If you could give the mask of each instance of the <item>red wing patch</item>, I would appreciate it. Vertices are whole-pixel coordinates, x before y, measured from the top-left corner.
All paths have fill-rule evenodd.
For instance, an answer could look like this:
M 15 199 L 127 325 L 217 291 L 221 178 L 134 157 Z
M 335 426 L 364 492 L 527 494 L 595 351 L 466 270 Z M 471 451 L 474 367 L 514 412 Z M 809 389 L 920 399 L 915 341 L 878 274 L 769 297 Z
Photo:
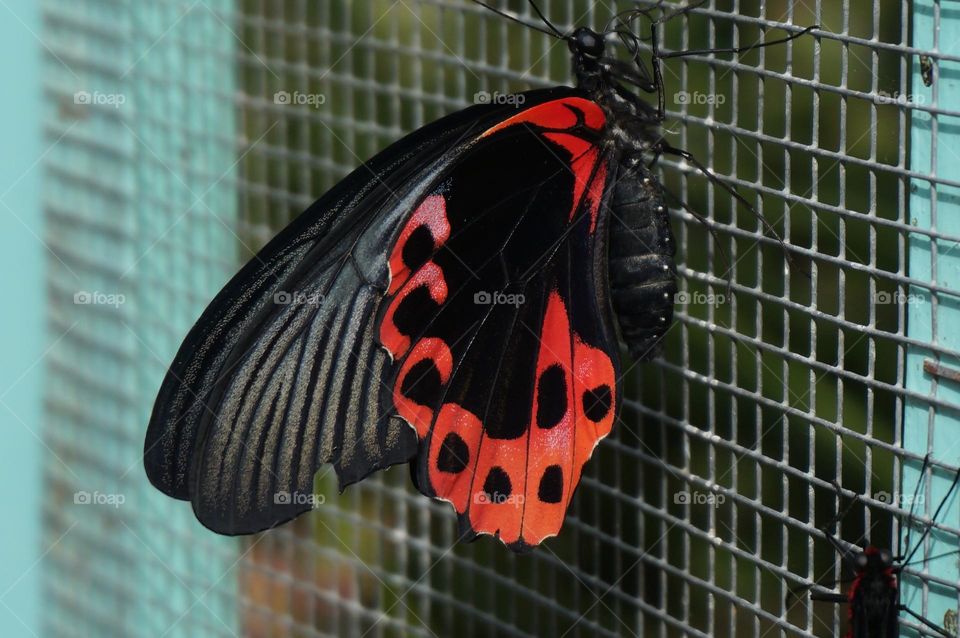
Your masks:
M 583 468 L 599 440 L 609 434 L 613 423 L 616 387 L 613 363 L 601 350 L 586 345 L 572 332 L 568 312 L 558 292 L 552 291 L 549 298 L 541 332 L 536 371 L 537 379 L 527 435 L 511 441 L 481 440 L 472 479 L 472 498 L 467 511 L 472 529 L 479 532 L 497 533 L 505 543 L 534 545 L 558 533 Z
M 390 280 L 387 303 L 379 329 L 380 339 L 399 367 L 391 393 L 397 413 L 414 427 L 421 442 L 422 492 L 450 502 L 461 517 L 461 523 L 475 533 L 495 535 L 515 549 L 532 546 L 559 532 L 583 469 L 599 440 L 610 432 L 615 416 L 615 363 L 606 352 L 585 342 L 573 326 L 567 301 L 554 280 L 550 291 L 536 292 L 541 304 L 530 308 L 528 345 L 522 357 L 508 352 L 498 365 L 528 371 L 526 380 L 506 387 L 532 387 L 525 405 L 509 405 L 517 423 L 516 430 L 482 422 L 489 395 L 497 390 L 495 370 L 477 370 L 457 359 L 464 346 L 455 338 L 441 338 L 426 329 L 448 307 L 457 307 L 456 320 L 478 322 L 492 310 L 475 302 L 469 311 L 462 310 L 463 295 L 452 301 L 463 285 L 460 258 L 445 260 L 443 254 L 457 238 L 461 217 L 447 215 L 452 199 L 463 195 L 454 176 L 450 193 L 429 195 L 410 216 L 398 235 L 389 257 Z M 563 98 L 532 107 L 487 130 L 481 138 L 521 122 L 537 126 L 541 136 L 569 153 L 571 210 L 536 210 L 537 215 L 563 215 L 561 224 L 572 223 L 580 215 L 590 215 L 590 235 L 596 226 L 607 173 L 598 146 L 576 133 L 584 128 L 599 130 L 604 124 L 604 113 L 595 103 L 581 98 Z M 487 346 L 510 335 L 493 332 Z M 552 159 L 561 157 L 543 145 L 537 147 Z M 448 395 L 455 386 L 461 399 Z M 497 255 L 498 246 L 490 246 L 491 255 Z
M 600 130 L 604 124 L 606 119 L 604 112 L 597 104 L 584 98 L 572 97 L 550 101 L 527 109 L 507 119 L 484 132 L 481 137 L 485 137 L 510 126 L 522 123 L 529 123 L 548 130 L 563 130 L 573 128 L 578 123 L 578 113 L 583 115 L 585 125 L 589 128 L 595 130 Z
M 412 271 L 419 267 L 422 262 L 417 263 L 426 255 L 440 247 L 449 237 L 450 225 L 446 215 L 446 203 L 443 195 L 431 195 L 426 198 L 408 220 L 397 239 L 389 260 L 391 279 L 388 292 L 392 295 L 406 282 Z
M 396 313 L 405 302 L 414 302 L 416 296 L 426 293 L 438 307 L 446 300 L 448 290 L 442 269 L 430 260 L 435 251 L 446 242 L 450 234 L 450 224 L 446 214 L 446 199 L 441 193 L 426 197 L 401 230 L 389 258 L 390 280 L 388 294 L 393 296 L 380 329 L 380 341 L 396 360 L 406 353 L 410 345 L 410 339 L 398 325 Z
M 584 467 L 599 440 L 608 435 L 613 424 L 616 386 L 613 363 L 603 351 L 585 344 L 571 330 L 568 312 L 557 290 L 550 294 L 543 322 L 536 370 L 537 382 L 526 435 L 512 440 L 493 439 L 483 436 L 483 425 L 478 416 L 453 403 L 443 403 L 430 434 L 429 476 L 434 495 L 452 503 L 459 514 L 466 516 L 473 532 L 496 534 L 507 544 L 535 545 L 558 533 Z M 416 346 L 402 368 L 397 384 L 403 384 L 410 373 L 431 374 L 434 366 L 442 384 L 450 374 L 449 352 L 444 345 L 423 341 Z M 434 416 L 431 409 L 408 400 L 398 388 L 395 395 L 401 415 L 414 425 L 422 439 Z
M 590 233 L 595 230 L 600 204 L 602 200 L 602 191 L 606 181 L 606 166 L 602 163 L 598 163 L 599 149 L 589 142 L 577 136 L 566 133 L 545 133 L 544 136 L 568 150 L 572 155 L 571 167 L 574 177 L 574 195 L 572 200 L 573 204 L 569 214 L 570 220 L 574 218 L 585 191 L 587 191 L 588 213 L 591 219 Z
M 433 419 L 433 412 L 430 407 L 408 396 L 410 392 L 406 389 L 414 386 L 437 389 L 447 383 L 453 366 L 451 351 L 441 339 L 421 339 L 405 359 L 400 369 L 394 391 L 394 403 L 400 416 L 414 426 L 421 440 L 426 437 Z

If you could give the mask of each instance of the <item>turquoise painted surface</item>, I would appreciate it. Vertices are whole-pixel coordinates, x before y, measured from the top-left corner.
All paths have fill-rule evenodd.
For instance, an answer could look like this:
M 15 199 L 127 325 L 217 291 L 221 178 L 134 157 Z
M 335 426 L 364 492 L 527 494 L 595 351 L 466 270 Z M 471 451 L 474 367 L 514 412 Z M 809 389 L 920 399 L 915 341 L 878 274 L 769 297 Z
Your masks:
M 234 111 L 236 41 L 229 24 L 232 1 L 212 0 L 191 5 L 173 1 L 106 3 L 96 0 L 43 0 L 40 36 L 45 42 L 42 71 L 31 80 L 39 92 L 42 82 L 45 159 L 42 204 L 46 218 L 46 277 L 39 288 L 46 293 L 44 316 L 52 334 L 63 336 L 50 355 L 44 387 L 44 478 L 44 499 L 34 494 L 31 507 L 44 509 L 44 542 L 53 547 L 42 563 L 42 635 L 149 637 L 237 636 L 238 540 L 214 536 L 197 523 L 188 504 L 165 497 L 148 483 L 142 465 L 143 440 L 154 398 L 176 348 L 207 302 L 237 268 L 236 215 L 237 126 Z M 113 497 L 113 503 L 91 500 L 91 495 Z
M 35 164 L 43 152 L 40 141 L 39 48 L 31 32 L 40 22 L 37 7 L 29 0 L 10 0 L 0 8 L 0 75 L 4 83 L 4 96 L 0 103 L 0 201 L 0 272 L 8 273 L 3 279 L 3 311 L 0 315 L 0 350 L 4 359 L 0 369 L 0 420 L 3 430 L 3 447 L 0 456 L 0 509 L 3 513 L 3 541 L 0 545 L 0 636 L 27 636 L 38 633 L 41 543 L 40 526 L 40 434 L 42 358 L 46 345 L 44 341 L 44 290 L 43 273 L 44 253 L 39 203 L 40 173 Z
M 0 313 L 0 350 L 4 361 L 0 367 L 0 420 L 4 441 L 0 453 L 0 482 L 4 487 L 3 541 L 0 545 L 0 636 L 26 636 L 39 633 L 39 561 L 41 557 L 40 502 L 41 445 L 38 438 L 41 428 L 41 358 L 45 350 L 43 265 L 45 257 L 39 200 L 40 171 L 34 165 L 43 152 L 40 141 L 40 120 L 39 51 L 31 30 L 36 31 L 40 20 L 36 5 L 29 0 L 9 0 L 0 7 L 0 39 L 4 53 L 0 58 L 0 75 L 4 83 L 4 99 L 0 100 L 0 139 L 4 140 L 0 156 L 0 272 L 5 272 L 2 291 L 4 312 Z
M 139 435 L 143 437 L 156 394 L 168 365 L 196 317 L 238 267 L 236 167 L 239 153 L 233 141 L 237 133 L 234 101 L 236 40 L 227 21 L 235 8 L 232 0 L 211 0 L 192 6 L 171 2 L 144 2 L 131 5 L 131 30 L 144 52 L 126 74 L 135 115 L 135 188 L 139 198 L 132 212 L 136 217 L 136 258 L 125 275 L 133 287 L 140 362 L 137 381 Z M 136 579 L 141 588 L 131 617 L 139 636 L 190 637 L 200 635 L 240 635 L 237 611 L 240 549 L 239 539 L 218 536 L 201 527 L 187 503 L 172 500 L 148 484 L 141 464 L 135 471 L 144 515 L 137 521 L 143 559 L 137 564 Z
M 911 170 L 951 180 L 960 180 L 960 121 L 955 117 L 931 115 L 918 110 L 913 113 L 911 140 Z M 952 466 L 960 465 L 960 418 L 957 411 L 933 410 L 923 401 L 907 401 L 904 417 L 904 448 L 922 455 L 930 452 L 932 458 Z M 960 351 L 960 300 L 951 295 L 932 295 L 914 288 L 908 300 L 908 336 L 954 352 Z M 911 184 L 910 215 L 912 224 L 954 236 L 960 235 L 960 190 L 916 180 Z M 958 244 L 915 235 L 909 241 L 909 275 L 954 290 L 960 290 L 960 248 Z M 917 0 L 913 5 L 913 47 L 956 54 L 956 43 L 960 41 L 960 8 L 931 0 Z M 922 348 L 910 348 L 907 357 L 906 384 L 911 390 L 960 406 L 960 384 L 924 373 L 923 363 L 927 358 L 954 369 L 960 369 L 960 357 L 940 355 Z M 932 87 L 923 86 L 919 58 L 912 60 L 912 100 L 922 105 L 933 105 L 955 110 L 960 102 L 960 63 L 942 62 L 937 66 Z M 953 535 L 933 533 L 925 545 L 917 550 L 912 567 L 953 583 L 960 581 L 960 567 L 956 554 L 933 558 L 960 549 Z M 924 611 L 924 592 L 917 579 L 904 578 L 902 600 L 910 608 L 942 626 L 948 610 L 957 610 L 957 587 L 930 584 Z M 930 515 L 945 498 L 953 478 L 951 474 L 937 470 L 920 485 L 920 499 L 914 509 Z M 938 518 L 950 527 L 960 527 L 960 496 L 954 493 Z M 920 463 L 909 463 L 903 468 L 902 493 L 912 495 L 920 478 Z M 912 543 L 916 546 L 917 530 L 912 530 Z

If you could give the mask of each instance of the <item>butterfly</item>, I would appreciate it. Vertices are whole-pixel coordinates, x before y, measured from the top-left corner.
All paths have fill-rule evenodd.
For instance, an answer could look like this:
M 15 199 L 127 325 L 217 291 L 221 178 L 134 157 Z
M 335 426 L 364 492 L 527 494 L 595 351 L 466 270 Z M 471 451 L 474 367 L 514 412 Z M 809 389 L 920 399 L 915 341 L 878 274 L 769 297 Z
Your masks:
M 848 605 L 848 638 L 897 638 L 900 634 L 899 618 L 902 611 L 911 616 L 928 630 L 939 636 L 949 637 L 955 635 L 901 603 L 900 578 L 907 567 L 956 554 L 957 550 L 913 560 L 960 482 L 960 469 L 955 473 L 953 481 L 932 515 L 931 523 L 927 523 L 915 543 L 910 542 L 910 533 L 915 521 L 914 508 L 920 500 L 920 488 L 930 463 L 930 457 L 926 456 L 920 469 L 920 476 L 910 502 L 910 511 L 907 518 L 905 546 L 895 557 L 890 550 L 870 544 L 850 552 L 834 535 L 835 525 L 846 516 L 859 499 L 858 495 L 827 525 L 821 531 L 853 573 L 846 592 L 810 591 L 810 600 Z M 889 501 L 889 494 L 882 494 L 881 502 Z M 841 499 L 842 495 L 839 486 L 835 486 Z M 814 585 L 804 589 L 813 589 Z
M 526 551 L 559 532 L 584 468 L 599 441 L 610 433 L 622 404 L 620 340 L 637 361 L 654 357 L 672 320 L 675 286 L 674 244 L 662 188 L 651 171 L 654 160 L 664 153 L 693 157 L 668 145 L 658 130 L 665 113 L 655 26 L 652 69 L 639 60 L 639 39 L 622 27 L 623 20 L 646 15 L 654 26 L 669 18 L 638 9 L 618 16 L 618 24 L 599 33 L 587 28 L 561 33 L 532 3 L 548 30 L 528 25 L 568 44 L 576 85 L 529 91 L 466 108 L 413 132 L 359 167 L 287 226 L 238 272 L 208 306 L 182 344 L 159 390 L 146 436 L 144 462 L 149 481 L 168 496 L 190 501 L 200 523 L 221 534 L 244 534 L 269 529 L 310 509 L 315 472 L 332 462 L 341 490 L 378 470 L 409 462 L 414 485 L 425 495 L 450 502 L 458 515 L 461 539 L 491 534 L 515 551 Z M 634 60 L 629 64 L 609 54 L 606 39 L 618 35 Z M 641 99 L 631 88 L 659 95 L 656 107 Z

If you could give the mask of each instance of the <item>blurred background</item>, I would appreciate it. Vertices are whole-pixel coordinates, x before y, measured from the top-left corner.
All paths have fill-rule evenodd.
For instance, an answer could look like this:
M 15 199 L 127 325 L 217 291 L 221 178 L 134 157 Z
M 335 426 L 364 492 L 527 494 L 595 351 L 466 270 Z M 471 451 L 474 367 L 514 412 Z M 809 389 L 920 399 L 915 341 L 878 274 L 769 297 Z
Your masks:
M 404 134 L 494 92 L 507 93 L 571 82 L 569 54 L 563 44 L 464 0 L 153 0 L 0 0 L 0 60 L 8 97 L 0 103 L 0 244 L 6 289 L 0 403 L 6 443 L 0 450 L 8 511 L 0 563 L 0 630 L 4 636 L 837 636 L 846 630 L 846 609 L 808 600 L 804 586 L 845 591 L 853 574 L 819 530 L 852 502 L 836 529 L 847 547 L 897 547 L 902 529 L 936 509 L 947 492 L 960 456 L 958 351 L 960 133 L 957 129 L 960 5 L 930 0 L 712 0 L 661 27 L 665 50 L 743 47 L 819 25 L 814 34 L 765 49 L 674 58 L 664 63 L 668 141 L 691 152 L 752 203 L 788 245 L 784 249 L 749 211 L 687 164 L 667 157 L 660 164 L 663 184 L 707 220 L 673 206 L 681 291 L 662 360 L 638 366 L 624 357 L 626 404 L 620 421 L 589 464 L 562 533 L 531 554 L 517 557 L 489 538 L 457 546 L 455 516 L 446 504 L 428 502 L 411 487 L 406 467 L 392 468 L 338 494 L 332 472 L 317 475 L 323 506 L 277 530 L 247 538 L 221 538 L 200 527 L 187 504 L 167 499 L 147 483 L 140 458 L 149 412 L 167 365 L 194 320 L 227 279 L 284 225 L 354 168 Z M 905 602 L 937 624 L 948 624 L 958 605 L 956 554 L 913 566 L 903 591 Z M 603 25 L 636 1 L 541 0 L 538 5 L 560 29 Z M 919 557 L 959 550 L 960 509 L 953 494 Z M 524 0 L 490 1 L 531 24 L 541 24 Z M 920 459 L 930 451 L 936 463 L 921 473 Z

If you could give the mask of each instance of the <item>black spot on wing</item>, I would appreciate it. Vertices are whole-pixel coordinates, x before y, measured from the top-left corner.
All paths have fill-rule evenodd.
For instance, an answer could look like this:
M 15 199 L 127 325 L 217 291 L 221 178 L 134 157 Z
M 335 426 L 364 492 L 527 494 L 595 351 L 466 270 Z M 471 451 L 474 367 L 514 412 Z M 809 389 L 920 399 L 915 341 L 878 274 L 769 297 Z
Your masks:
M 428 226 L 421 225 L 416 228 L 408 237 L 402 249 L 402 256 L 404 263 L 411 271 L 415 271 L 429 259 L 434 249 L 434 240 Z
M 540 480 L 538 491 L 538 497 L 540 501 L 547 503 L 558 503 L 561 501 L 563 492 L 563 472 L 560 465 L 550 465 L 545 470 Z
M 412 366 L 407 372 L 402 381 L 400 390 L 404 396 L 420 405 L 431 407 L 440 396 L 442 383 L 440 373 L 432 359 L 423 359 Z
M 512 485 L 508 475 L 500 466 L 493 466 L 490 470 L 484 483 L 484 491 L 490 503 L 502 503 L 506 501 L 512 493 Z
M 583 393 L 583 410 L 588 419 L 594 422 L 600 422 L 605 418 L 612 408 L 612 397 L 611 388 L 605 384 Z
M 393 318 L 396 328 L 403 334 L 409 336 L 418 334 L 426 322 L 437 313 L 440 307 L 432 298 L 426 285 L 421 285 L 409 292 L 398 305 Z
M 544 370 L 539 380 L 538 387 L 538 406 L 536 420 L 538 427 L 546 429 L 552 428 L 559 424 L 567 410 L 567 397 L 565 375 L 562 367 L 558 364 L 553 364 Z
M 438 453 L 436 463 L 437 469 L 442 472 L 452 473 L 456 474 L 462 472 L 468 465 L 470 453 L 466 442 L 456 433 L 450 432 L 445 436 Z

